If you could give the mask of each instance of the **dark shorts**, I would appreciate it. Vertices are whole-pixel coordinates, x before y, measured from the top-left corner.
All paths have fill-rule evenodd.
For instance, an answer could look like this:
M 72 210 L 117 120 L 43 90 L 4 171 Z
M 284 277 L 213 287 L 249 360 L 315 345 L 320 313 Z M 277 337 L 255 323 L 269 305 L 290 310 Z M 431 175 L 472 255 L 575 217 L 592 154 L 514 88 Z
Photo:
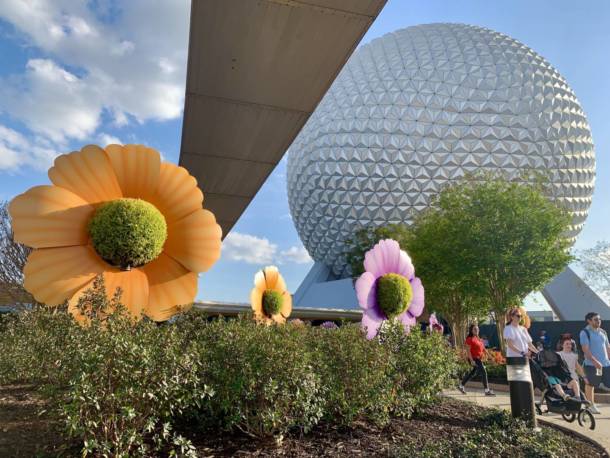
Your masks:
M 584 369 L 586 377 L 590 385 L 597 388 L 603 380 L 603 383 L 606 388 L 610 388 L 610 367 L 603 367 L 603 372 L 601 376 L 596 375 L 596 368 L 593 366 L 585 365 Z

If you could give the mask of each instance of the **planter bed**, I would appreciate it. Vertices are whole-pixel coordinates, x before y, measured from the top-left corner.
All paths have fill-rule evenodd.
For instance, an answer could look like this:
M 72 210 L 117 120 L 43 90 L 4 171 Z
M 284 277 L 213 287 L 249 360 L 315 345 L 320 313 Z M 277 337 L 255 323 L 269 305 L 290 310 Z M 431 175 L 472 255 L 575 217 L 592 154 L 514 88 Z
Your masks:
M 368 423 L 357 423 L 351 428 L 337 428 L 322 424 L 307 435 L 290 434 L 282 439 L 256 440 L 242 434 L 213 434 L 209 432 L 196 434 L 183 428 L 182 433 L 194 440 L 198 456 L 216 456 L 221 457 L 238 456 L 277 457 L 281 456 L 304 457 L 341 457 L 364 456 L 394 457 L 431 456 L 423 454 L 429 445 L 450 439 L 456 441 L 468 434 L 486 428 L 481 422 L 481 416 L 493 411 L 462 402 L 443 398 L 429 408 L 424 409 L 410 420 L 396 418 L 386 428 L 378 428 Z M 38 413 L 45 406 L 32 387 L 25 385 L 0 386 L 0 456 L 23 457 L 37 456 L 44 457 L 58 456 L 75 457 L 79 455 L 79 444 L 65 444 L 60 434 L 59 426 Z M 571 457 L 605 457 L 603 450 L 575 436 L 562 432 L 561 440 L 569 447 Z M 507 450 L 500 454 L 492 455 L 510 457 L 523 455 Z

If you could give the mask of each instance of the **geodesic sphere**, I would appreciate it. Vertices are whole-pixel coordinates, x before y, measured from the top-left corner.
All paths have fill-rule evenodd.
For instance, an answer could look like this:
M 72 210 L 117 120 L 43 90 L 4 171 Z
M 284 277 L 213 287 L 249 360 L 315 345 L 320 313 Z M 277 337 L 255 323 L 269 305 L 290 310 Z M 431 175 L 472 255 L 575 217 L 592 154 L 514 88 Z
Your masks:
M 580 104 L 565 80 L 548 62 L 528 47 L 505 35 L 483 28 L 459 24 L 431 24 L 411 27 L 387 34 L 358 49 L 349 60 L 289 150 L 287 179 L 290 210 L 300 238 L 313 259 L 332 267 L 335 275 L 349 274 L 344 255 L 344 242 L 358 227 L 403 222 L 409 224 L 417 213 L 425 209 L 444 184 L 479 170 L 500 171 L 510 179 L 516 179 L 526 170 L 542 171 L 550 179 L 554 199 L 568 208 L 573 218 L 569 236 L 573 241 L 582 228 L 591 202 L 595 176 L 595 158 L 590 129 Z

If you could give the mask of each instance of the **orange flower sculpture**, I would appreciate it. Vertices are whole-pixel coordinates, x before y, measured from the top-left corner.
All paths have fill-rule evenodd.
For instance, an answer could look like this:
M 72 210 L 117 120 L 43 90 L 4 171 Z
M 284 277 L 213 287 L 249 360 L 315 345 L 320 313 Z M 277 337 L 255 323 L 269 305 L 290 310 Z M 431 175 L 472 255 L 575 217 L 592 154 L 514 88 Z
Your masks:
M 90 144 L 78 152 L 59 156 L 48 173 L 52 185 L 37 186 L 18 196 L 11 203 L 9 209 L 16 241 L 34 248 L 24 269 L 25 278 L 24 285 L 37 301 L 53 306 L 68 302 L 69 310 L 80 320 L 84 319 L 76 307 L 79 299 L 99 275 L 103 276 L 108 296 L 112 296 L 119 287 L 122 291 L 121 302 L 136 320 L 143 314 L 156 321 L 167 320 L 180 310 L 180 306 L 193 302 L 197 291 L 197 273 L 208 270 L 219 258 L 221 246 L 221 229 L 212 213 L 202 208 L 203 195 L 195 179 L 184 168 L 162 161 L 157 150 L 140 145 L 109 145 L 104 149 Z
M 261 271 L 257 272 L 254 279 L 254 287 L 251 292 L 251 304 L 255 319 L 259 322 L 269 325 L 275 323 L 284 324 L 292 311 L 292 298 L 286 287 L 285 281 L 275 266 L 267 266 Z

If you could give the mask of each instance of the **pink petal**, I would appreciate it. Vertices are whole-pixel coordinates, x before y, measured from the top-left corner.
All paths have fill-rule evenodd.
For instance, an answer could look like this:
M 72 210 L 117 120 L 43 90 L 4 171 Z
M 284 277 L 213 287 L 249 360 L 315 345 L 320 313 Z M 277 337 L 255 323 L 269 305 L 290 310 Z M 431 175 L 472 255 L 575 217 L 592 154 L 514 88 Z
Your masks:
M 360 276 L 356 282 L 355 289 L 360 307 L 365 310 L 376 305 L 376 278 L 372 273 L 367 271 Z
M 377 334 L 380 326 L 384 319 L 374 308 L 364 310 L 362 317 L 361 326 L 367 333 L 367 339 L 372 340 Z
M 410 282 L 412 289 L 413 293 L 413 297 L 407 311 L 410 315 L 414 317 L 418 317 L 422 314 L 424 307 L 424 288 L 421 281 L 418 277 L 414 277 Z
M 398 273 L 399 261 L 401 252 L 399 244 L 396 241 L 389 239 L 382 241 L 384 250 L 385 264 L 389 271 L 393 273 Z
M 404 276 L 410 280 L 414 277 L 415 270 L 410 257 L 406 252 L 401 250 L 396 273 Z
M 406 329 L 416 324 L 416 320 L 415 317 L 410 314 L 408 310 L 397 316 L 397 319 L 402 323 L 405 328 Z
M 366 271 L 370 272 L 377 278 L 387 273 L 397 272 L 398 264 L 398 260 L 400 253 L 400 248 L 398 242 L 390 239 L 381 241 L 365 254 L 364 266 Z

